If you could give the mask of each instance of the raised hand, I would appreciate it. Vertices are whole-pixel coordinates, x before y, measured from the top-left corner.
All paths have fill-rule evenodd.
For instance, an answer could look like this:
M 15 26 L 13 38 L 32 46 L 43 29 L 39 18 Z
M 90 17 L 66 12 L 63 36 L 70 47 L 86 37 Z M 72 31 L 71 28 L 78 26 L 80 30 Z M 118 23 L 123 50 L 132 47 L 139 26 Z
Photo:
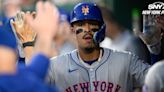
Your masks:
M 56 6 L 55 8 L 51 3 L 47 2 L 44 3 L 40 1 L 37 4 L 36 11 L 37 9 L 36 18 L 31 17 L 33 16 L 28 15 L 26 16 L 27 20 L 27 21 L 36 32 L 37 32 L 38 36 L 41 36 L 47 38 L 54 37 L 54 36 L 56 33 L 58 29 L 59 19 L 59 14 Z
M 138 30 L 134 29 L 133 30 L 135 34 L 141 38 L 146 45 L 153 45 L 159 42 L 160 41 L 162 36 L 161 35 L 161 29 L 164 29 L 164 21 L 162 25 L 162 21 L 161 23 L 162 19 L 161 21 L 162 17 L 158 17 L 160 16 L 156 17 L 156 25 L 154 26 L 150 26 L 150 28 L 146 30 L 148 32 L 144 32 L 145 30 L 142 32 Z
M 40 52 L 50 57 L 51 57 L 53 49 L 52 50 L 53 39 L 56 34 L 58 30 L 59 20 L 59 13 L 57 7 L 55 7 L 49 2 L 45 2 L 45 3 L 41 1 L 39 1 L 36 6 L 36 17 L 34 18 L 30 15 L 26 15 L 25 17 L 27 21 L 27 23 L 31 26 L 33 30 L 37 32 L 37 38 L 35 46 L 35 52 Z
M 31 13 L 29 12 L 23 13 L 25 12 L 18 12 L 14 19 L 10 20 L 11 25 L 13 29 L 16 33 L 19 39 L 22 43 L 29 42 L 33 41 L 34 40 L 36 36 L 36 32 L 32 30 L 31 25 L 30 27 L 28 23 L 27 25 L 27 21 L 24 17 L 27 15 L 29 15 L 34 16 L 35 14 L 35 12 Z

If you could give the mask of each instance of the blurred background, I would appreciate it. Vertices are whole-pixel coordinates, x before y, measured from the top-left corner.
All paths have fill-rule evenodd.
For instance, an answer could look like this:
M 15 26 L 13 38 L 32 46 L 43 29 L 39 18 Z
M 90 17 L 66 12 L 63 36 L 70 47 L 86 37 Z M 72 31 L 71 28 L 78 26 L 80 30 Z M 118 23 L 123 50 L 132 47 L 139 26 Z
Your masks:
M 125 27 L 131 29 L 132 29 L 133 26 L 142 29 L 142 18 L 141 13 L 143 9 L 147 9 L 148 4 L 155 2 L 155 0 L 48 0 L 50 1 L 54 4 L 58 6 L 60 8 L 64 10 L 69 13 L 72 10 L 73 6 L 79 2 L 85 1 L 90 2 L 96 2 L 98 5 L 106 7 L 111 9 L 116 15 L 116 17 L 121 24 Z M 39 0 L 0 0 L 0 16 L 2 17 L 6 15 L 8 16 L 12 16 L 10 15 L 8 15 L 8 13 L 14 11 L 19 10 L 19 8 L 24 11 L 31 11 L 35 10 L 35 3 Z M 15 14 L 13 13 L 12 13 L 13 15 Z

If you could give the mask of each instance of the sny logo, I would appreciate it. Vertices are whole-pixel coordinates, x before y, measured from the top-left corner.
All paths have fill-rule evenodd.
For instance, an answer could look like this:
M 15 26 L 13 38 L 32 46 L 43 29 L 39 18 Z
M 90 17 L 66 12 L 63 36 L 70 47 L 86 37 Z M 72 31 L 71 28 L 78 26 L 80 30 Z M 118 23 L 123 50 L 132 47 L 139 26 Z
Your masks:
M 164 14 L 164 3 L 162 2 L 155 2 L 153 3 L 148 5 L 148 9 L 150 10 L 143 10 L 142 13 L 144 15 L 160 15 Z
M 164 3 L 162 2 L 153 2 L 155 3 L 151 4 L 148 5 L 148 9 L 164 9 Z

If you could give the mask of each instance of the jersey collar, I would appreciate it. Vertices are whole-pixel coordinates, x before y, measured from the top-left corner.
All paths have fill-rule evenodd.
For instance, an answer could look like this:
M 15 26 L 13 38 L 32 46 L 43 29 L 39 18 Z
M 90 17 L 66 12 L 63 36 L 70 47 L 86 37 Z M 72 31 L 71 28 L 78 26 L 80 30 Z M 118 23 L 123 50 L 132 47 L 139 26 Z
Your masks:
M 93 63 L 95 64 L 89 65 L 85 63 L 80 59 L 78 55 L 78 51 L 77 50 L 73 51 L 70 55 L 73 61 L 76 65 L 77 66 L 81 66 L 81 67 L 90 69 L 91 68 L 95 68 L 99 66 L 100 65 L 102 64 L 100 63 L 106 62 L 106 61 L 110 54 L 111 50 L 106 48 L 102 48 L 104 52 L 102 56 L 102 54 L 100 54 L 98 62 Z M 70 69 L 75 69 L 75 68 L 74 64 L 70 64 Z

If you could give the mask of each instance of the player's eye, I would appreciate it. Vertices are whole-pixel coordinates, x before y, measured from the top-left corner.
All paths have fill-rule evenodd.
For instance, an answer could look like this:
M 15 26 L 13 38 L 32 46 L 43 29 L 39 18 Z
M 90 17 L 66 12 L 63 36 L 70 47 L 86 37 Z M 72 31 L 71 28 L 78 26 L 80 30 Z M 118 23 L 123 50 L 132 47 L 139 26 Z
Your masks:
M 77 29 L 76 32 L 76 34 L 78 34 L 84 31 L 82 30 L 84 29 Z
M 96 32 L 100 30 L 98 28 L 94 28 L 90 30 L 93 32 Z
M 91 23 L 89 24 L 92 26 L 97 26 L 97 24 Z

